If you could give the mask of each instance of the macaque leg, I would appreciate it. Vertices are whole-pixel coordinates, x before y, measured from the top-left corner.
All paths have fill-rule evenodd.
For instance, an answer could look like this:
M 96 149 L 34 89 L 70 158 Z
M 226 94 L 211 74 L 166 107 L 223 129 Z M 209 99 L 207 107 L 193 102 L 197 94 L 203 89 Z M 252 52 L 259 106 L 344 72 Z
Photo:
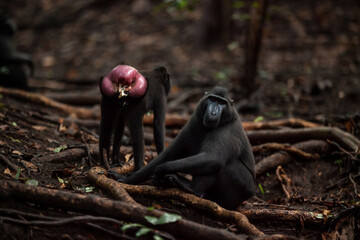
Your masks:
M 119 155 L 121 144 L 121 142 L 124 130 L 125 125 L 125 121 L 123 116 L 121 115 L 117 118 L 117 122 L 115 124 L 114 137 L 113 141 L 112 158 L 112 162 L 113 164 L 116 162 L 120 162 Z
M 101 102 L 101 112 L 100 133 L 99 147 L 100 159 L 101 163 L 105 164 L 106 169 L 110 169 L 109 160 L 110 162 L 110 144 L 113 128 L 114 121 L 116 117 L 117 114 L 116 105 L 109 101 L 103 98 Z M 104 151 L 103 153 L 104 148 L 106 152 L 106 157 L 104 157 Z
M 143 125 L 142 120 L 143 122 L 143 118 L 142 114 L 139 114 L 135 113 L 134 115 L 129 118 L 129 128 L 133 144 L 133 150 L 135 167 L 135 171 L 139 170 L 140 168 L 144 166 L 144 146 Z

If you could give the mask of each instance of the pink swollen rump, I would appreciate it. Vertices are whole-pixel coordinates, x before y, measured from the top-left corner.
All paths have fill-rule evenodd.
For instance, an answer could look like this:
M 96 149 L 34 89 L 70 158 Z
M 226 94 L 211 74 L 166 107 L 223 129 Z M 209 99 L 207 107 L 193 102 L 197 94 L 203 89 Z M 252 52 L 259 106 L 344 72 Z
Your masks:
M 124 86 L 127 90 L 128 96 L 136 98 L 141 97 L 145 95 L 147 88 L 147 80 L 134 68 L 128 65 L 119 65 L 113 69 L 110 73 L 103 78 L 101 85 L 101 89 L 102 93 L 108 96 L 114 96 L 119 90 L 119 86 Z

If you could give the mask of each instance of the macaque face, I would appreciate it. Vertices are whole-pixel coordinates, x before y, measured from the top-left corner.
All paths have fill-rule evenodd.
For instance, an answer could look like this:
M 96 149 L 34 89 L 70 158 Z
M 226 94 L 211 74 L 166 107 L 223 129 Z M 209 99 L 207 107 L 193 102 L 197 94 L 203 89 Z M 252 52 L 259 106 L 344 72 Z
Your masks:
M 118 65 L 107 75 L 103 79 L 100 86 L 102 94 L 109 97 L 117 96 L 120 98 L 127 96 L 134 98 L 141 97 L 145 95 L 147 88 L 147 81 L 144 76 L 143 76 L 134 68 L 128 65 Z

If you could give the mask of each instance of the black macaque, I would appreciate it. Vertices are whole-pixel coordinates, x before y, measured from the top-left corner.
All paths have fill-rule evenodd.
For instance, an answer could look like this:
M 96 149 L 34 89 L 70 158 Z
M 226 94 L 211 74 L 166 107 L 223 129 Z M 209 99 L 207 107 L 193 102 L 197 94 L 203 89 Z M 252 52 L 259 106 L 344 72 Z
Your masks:
M 129 127 L 132 140 L 132 144 L 134 156 L 135 170 L 139 169 L 144 165 L 144 152 L 143 115 L 152 109 L 154 113 L 154 120 L 153 124 L 154 134 L 154 140 L 158 154 L 163 151 L 164 147 L 165 129 L 165 119 L 167 96 L 170 89 L 170 79 L 167 70 L 163 67 L 158 67 L 151 71 L 145 71 L 140 74 L 135 68 L 127 65 L 118 65 L 106 76 L 100 79 L 100 90 L 102 95 L 101 106 L 100 140 L 99 145 L 100 159 L 107 169 L 109 169 L 110 151 L 110 144 L 112 133 L 114 133 L 113 142 L 113 147 L 111 156 L 112 162 L 119 161 L 119 152 L 125 124 Z M 106 152 L 106 158 L 104 158 L 104 148 Z
M 131 184 L 138 184 L 152 178 L 154 184 L 163 187 L 177 187 L 201 197 L 211 200 L 228 209 L 235 209 L 245 200 L 251 197 L 254 193 L 254 186 L 255 170 L 254 159 L 249 141 L 245 134 L 238 114 L 233 106 L 232 101 L 228 96 L 227 89 L 220 87 L 216 87 L 209 93 L 205 93 L 205 95 L 198 104 L 194 114 L 168 148 L 146 166 L 134 173 L 129 177 L 125 177 L 114 172 L 109 173 L 119 181 Z M 192 179 L 188 179 L 185 175 L 192 175 Z
M 33 75 L 34 67 L 33 63 L 29 55 L 16 51 L 12 38 L 16 30 L 16 26 L 13 21 L 6 17 L 4 14 L 0 13 L 0 85 L 7 87 L 17 88 L 24 89 L 28 89 L 28 85 L 27 83 L 28 77 Z

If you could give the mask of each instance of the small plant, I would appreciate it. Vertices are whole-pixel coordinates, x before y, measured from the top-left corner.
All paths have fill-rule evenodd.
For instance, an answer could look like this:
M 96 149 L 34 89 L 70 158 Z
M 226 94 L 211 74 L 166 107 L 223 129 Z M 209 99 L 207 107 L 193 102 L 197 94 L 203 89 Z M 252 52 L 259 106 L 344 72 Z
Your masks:
M 154 234 L 153 237 L 154 240 L 162 240 L 163 238 L 159 235 L 158 231 L 154 229 L 138 223 L 131 223 L 127 224 L 124 224 L 120 230 L 125 231 L 132 228 L 138 228 L 140 229 L 136 232 L 135 237 L 140 237 L 147 234 L 147 233 L 151 232 Z M 153 225 L 161 225 L 175 222 L 181 219 L 181 216 L 176 214 L 165 213 L 159 217 L 151 216 L 144 216 L 144 217 L 147 221 Z M 147 210 L 151 211 L 155 208 L 151 207 Z
M 263 194 L 261 195 L 265 195 L 265 194 L 264 190 L 261 184 L 259 183 L 258 185 L 261 193 Z

